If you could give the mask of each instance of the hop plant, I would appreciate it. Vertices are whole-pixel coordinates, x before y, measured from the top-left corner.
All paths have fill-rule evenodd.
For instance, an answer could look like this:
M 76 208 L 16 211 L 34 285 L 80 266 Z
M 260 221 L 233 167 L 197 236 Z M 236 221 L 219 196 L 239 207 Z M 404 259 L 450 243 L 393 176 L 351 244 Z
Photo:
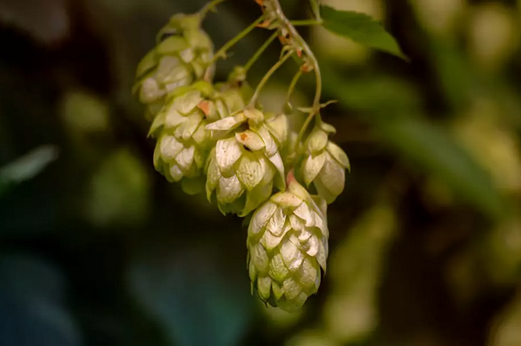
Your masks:
M 248 229 L 248 266 L 252 287 L 263 301 L 288 311 L 299 309 L 311 295 L 318 291 L 328 256 L 328 233 L 326 209 L 344 190 L 346 169 L 351 169 L 347 154 L 328 138 L 335 133 L 334 127 L 323 122 L 320 112 L 329 102 L 321 104 L 322 79 L 318 63 L 312 51 L 286 16 L 278 0 L 256 0 L 264 14 L 224 45 L 214 54 L 211 39 L 201 28 L 204 17 L 225 0 L 213 0 L 197 13 L 190 15 L 176 14 L 159 33 L 157 46 L 144 57 L 137 69 L 134 91 L 147 108 L 147 116 L 152 122 L 149 134 L 157 140 L 154 153 L 154 167 L 171 182 L 180 182 L 187 193 L 194 194 L 205 190 L 207 199 L 216 205 L 223 214 L 235 214 L 241 217 L 252 215 Z M 266 43 L 261 46 L 243 66 L 235 67 L 224 83 L 214 83 L 214 62 L 227 57 L 227 51 L 251 31 L 258 27 L 274 31 Z M 289 86 L 282 114 L 266 112 L 259 100 L 260 93 L 274 73 L 292 57 L 299 65 L 299 69 Z M 298 121 L 289 122 L 285 113 L 294 113 L 290 98 L 302 74 L 313 71 L 317 80 L 312 106 L 295 108 L 307 115 L 300 129 L 295 128 Z M 247 76 L 252 66 L 277 37 L 283 46 L 279 59 L 266 73 L 255 88 L 250 88 Z M 377 25 L 364 17 L 332 13 L 333 9 L 328 8 L 330 18 L 368 21 L 364 25 Z M 317 20 L 300 22 L 317 24 L 322 22 L 317 0 L 310 0 Z M 388 42 L 387 35 L 384 40 L 372 40 Z M 314 120 L 314 128 L 308 130 Z M 375 32 L 382 33 L 380 26 Z
M 180 87 L 187 86 L 195 81 L 212 74 L 213 68 L 210 66 L 213 58 L 213 45 L 211 39 L 201 28 L 202 17 L 198 14 L 190 15 L 178 14 L 172 17 L 167 25 L 161 29 L 158 35 L 159 44 L 144 57 L 138 66 L 136 73 L 136 83 L 133 91 L 138 94 L 141 102 L 147 105 L 147 118 L 151 119 L 161 110 L 168 95 Z
M 247 243 L 249 276 L 255 289 L 262 300 L 287 311 L 293 311 L 301 307 L 309 296 L 317 292 L 321 281 L 321 270 L 326 271 L 326 261 L 328 254 L 328 230 L 324 204 L 322 211 L 309 194 L 290 174 L 287 191 L 277 193 L 261 206 L 253 215 L 249 225 Z
M 223 214 L 231 213 L 246 216 L 271 196 L 274 184 L 278 189 L 284 189 L 284 166 L 279 152 L 279 148 L 287 131 L 283 115 L 273 118 L 269 123 L 265 123 L 265 115 L 258 109 L 245 109 L 231 116 L 207 125 L 205 129 L 213 131 L 215 137 L 225 137 L 218 140 L 208 159 L 206 190 L 209 201 L 215 199 L 220 210 Z
M 329 140 L 329 134 L 334 133 L 335 129 L 330 125 L 322 123 L 314 128 L 308 137 L 305 143 L 305 154 L 301 166 L 301 174 L 307 186 L 313 184 L 318 194 L 324 198 L 328 204 L 332 203 L 344 190 L 345 178 L 345 170 L 350 168 L 349 159 L 343 150 L 337 145 Z
M 244 103 L 240 94 L 237 90 L 229 90 L 223 93 L 216 91 L 209 83 L 201 81 L 190 86 L 179 88 L 167 102 L 152 124 L 150 134 L 158 138 L 154 154 L 154 164 L 157 170 L 165 176 L 167 180 L 175 182 L 182 181 L 185 191 L 194 193 L 204 190 L 204 179 L 198 179 L 202 174 L 210 149 L 215 143 L 206 127 L 207 124 L 222 118 L 226 118 L 232 113 L 244 107 Z

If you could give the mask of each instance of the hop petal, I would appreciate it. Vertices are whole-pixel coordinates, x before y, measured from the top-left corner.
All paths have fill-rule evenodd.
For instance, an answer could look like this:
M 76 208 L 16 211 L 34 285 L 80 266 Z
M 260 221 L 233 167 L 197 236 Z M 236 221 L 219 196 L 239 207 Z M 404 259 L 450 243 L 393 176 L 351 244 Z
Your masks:
M 322 229 L 328 227 L 324 215 L 310 196 L 295 179 L 291 179 L 287 192 L 279 192 L 272 197 L 253 214 L 249 227 L 247 245 L 249 252 L 248 257 L 252 287 L 256 288 L 260 298 L 264 301 L 287 311 L 293 311 L 301 307 L 309 296 L 317 292 L 320 282 L 321 271 L 326 269 L 328 232 Z M 268 282 L 271 286 L 268 291 Z
M 242 154 L 242 146 L 235 139 L 219 141 L 214 152 L 214 158 L 212 162 L 208 161 L 210 149 L 217 144 L 211 137 L 211 132 L 206 129 L 208 123 L 207 114 L 215 110 L 216 94 L 212 86 L 205 82 L 199 82 L 176 92 L 176 96 L 170 99 L 152 123 L 150 133 L 159 138 L 154 156 L 154 163 L 157 170 L 166 176 L 169 181 L 178 181 L 188 178 L 187 182 L 182 181 L 184 189 L 192 194 L 203 190 L 200 186 L 206 163 L 208 172 L 207 195 L 211 198 L 212 192 L 220 186 L 219 196 L 227 200 L 232 200 L 237 197 L 237 186 L 233 185 L 234 191 L 227 181 L 219 181 L 223 176 L 230 178 L 229 172 Z M 246 172 L 242 172 L 244 181 L 240 181 L 239 191 L 245 189 L 243 185 L 246 181 Z M 228 109 L 227 104 L 222 105 Z M 220 174 L 226 170 L 226 174 Z M 197 184 L 191 182 L 196 180 Z M 251 184 L 250 179 L 247 184 Z
M 302 159 L 299 170 L 301 176 L 307 186 L 313 185 L 320 196 L 324 198 L 327 203 L 331 203 L 343 192 L 345 183 L 345 170 L 350 168 L 349 159 L 342 149 L 328 139 L 328 133 L 334 133 L 334 127 L 328 124 L 322 123 L 314 128 L 306 141 L 305 152 L 305 157 Z
M 247 215 L 258 207 L 270 197 L 274 186 L 281 190 L 285 187 L 284 174 L 284 167 L 277 143 L 274 139 L 263 120 L 265 117 L 261 111 L 254 109 L 243 109 L 228 117 L 206 125 L 206 129 L 219 132 L 228 132 L 225 136 L 217 140 L 215 149 L 210 156 L 207 174 L 212 175 L 212 179 L 207 180 L 207 194 L 211 200 L 218 187 L 213 180 L 214 175 L 227 178 L 236 177 L 244 193 L 238 194 L 231 198 L 227 198 L 217 191 L 215 199 L 221 211 L 235 213 L 242 217 Z
M 136 73 L 136 82 L 133 89 L 135 93 L 139 94 L 140 101 L 145 104 L 158 103 L 164 104 L 168 95 L 175 93 L 178 89 L 189 85 L 195 80 L 201 79 L 207 71 L 214 71 L 210 65 L 213 59 L 213 45 L 207 34 L 201 28 L 201 17 L 197 15 L 175 15 L 159 33 L 160 42 L 155 48 L 148 52 L 138 66 Z

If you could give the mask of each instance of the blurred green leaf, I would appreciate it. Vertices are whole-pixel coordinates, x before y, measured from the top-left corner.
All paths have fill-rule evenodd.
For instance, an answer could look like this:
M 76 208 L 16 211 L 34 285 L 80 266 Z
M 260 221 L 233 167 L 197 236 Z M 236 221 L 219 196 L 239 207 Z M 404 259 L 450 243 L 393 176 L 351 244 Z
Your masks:
M 140 160 L 127 149 L 119 149 L 107 157 L 93 177 L 89 186 L 85 209 L 86 216 L 94 225 L 103 227 L 114 226 L 136 226 L 145 221 L 150 211 L 151 201 L 150 191 L 151 187 L 150 177 Z
M 380 74 L 343 78 L 343 74 L 338 72 L 339 71 L 324 64 L 321 68 L 324 81 L 324 92 L 338 99 L 342 105 L 360 111 L 372 113 L 367 116 L 372 116 L 383 110 L 387 112 L 386 119 L 392 113 L 397 111 L 412 110 L 416 110 L 420 108 L 422 104 L 422 96 L 416 87 L 406 80 L 388 75 Z
M 43 170 L 48 165 L 58 158 L 58 148 L 51 145 L 46 145 L 38 148 L 19 158 L 8 165 L 0 169 L 0 196 L 8 190 L 10 186 L 14 185 L 33 178 Z
M 62 273 L 48 263 L 37 257 L 16 254 L 0 256 L 0 346 L 76 346 L 81 345 L 81 339 L 80 332 L 72 315 L 66 308 L 66 286 Z
M 385 269 L 389 249 L 396 234 L 397 228 L 396 212 L 391 204 L 386 201 L 379 201 L 376 205 L 363 215 L 359 219 L 349 230 L 348 235 L 342 240 L 331 254 L 330 265 L 331 296 L 325 304 L 324 311 L 324 318 L 327 330 L 327 334 L 344 344 L 362 343 L 370 337 L 379 324 L 378 295 L 382 282 L 382 274 Z
M 494 187 L 491 176 L 461 146 L 442 129 L 431 124 L 421 118 L 417 102 L 418 93 L 405 82 L 388 77 L 370 79 L 361 81 L 351 80 L 345 80 L 339 73 L 335 74 L 333 69 L 325 69 L 324 74 L 328 81 L 325 88 L 329 95 L 339 100 L 341 104 L 367 113 L 358 114 L 361 120 L 368 123 L 381 134 L 386 143 L 391 145 L 400 155 L 418 165 L 424 170 L 441 178 L 459 197 L 473 205 L 486 214 L 492 217 L 499 217 L 503 208 L 503 201 L 499 191 Z
M 401 50 L 394 37 L 385 30 L 382 25 L 366 14 L 350 11 L 340 11 L 328 6 L 322 6 L 321 10 L 323 22 L 323 26 L 330 31 L 338 35 L 345 37 L 363 45 L 389 53 L 404 59 L 407 59 Z
M 435 68 L 435 77 L 437 78 L 446 99 L 455 107 L 465 107 L 471 98 L 479 96 L 480 88 L 483 88 L 478 72 L 473 65 L 468 57 L 464 55 L 457 45 L 449 40 L 432 39 L 425 45 L 429 50 L 429 55 Z
M 245 275 L 243 281 L 234 277 L 223 261 L 228 254 L 203 247 L 194 247 L 184 244 L 182 249 L 173 245 L 155 243 L 148 252 L 139 254 L 130 268 L 129 277 L 131 289 L 140 304 L 156 319 L 170 339 L 171 345 L 184 346 L 229 346 L 240 345 L 239 341 L 243 335 L 252 315 L 253 299 L 250 295 Z
M 383 137 L 396 151 L 405 158 L 417 164 L 426 171 L 439 177 L 462 199 L 473 205 L 486 215 L 495 218 L 502 216 L 503 210 L 503 201 L 499 192 L 494 186 L 490 175 L 452 138 L 440 128 L 418 118 L 400 118 L 392 121 L 373 124 Z

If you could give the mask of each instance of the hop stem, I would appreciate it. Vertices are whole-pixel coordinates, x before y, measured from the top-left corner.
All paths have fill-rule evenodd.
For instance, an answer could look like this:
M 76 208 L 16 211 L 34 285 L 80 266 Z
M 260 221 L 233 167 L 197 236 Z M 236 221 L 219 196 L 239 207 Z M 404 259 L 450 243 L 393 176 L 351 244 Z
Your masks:
M 320 121 L 319 111 L 321 107 L 320 102 L 320 94 L 319 90 L 322 88 L 321 83 L 322 83 L 320 71 L 319 69 L 315 69 L 316 81 L 317 86 L 316 87 L 317 93 L 316 91 L 313 107 L 302 127 L 298 135 L 297 142 L 296 140 L 295 148 L 294 152 L 297 153 L 299 149 L 300 144 L 307 129 L 309 125 L 316 115 L 319 116 L 318 120 Z M 317 105 L 318 103 L 318 109 Z
M 284 55 L 265 75 L 260 82 L 256 89 L 254 94 L 251 99 L 248 105 L 248 108 L 253 108 L 258 99 L 259 96 L 262 89 L 274 73 L 293 55 L 294 51 L 290 51 Z
M 322 83 L 320 70 L 317 59 L 309 46 L 296 29 L 290 20 L 286 17 L 278 0 L 264 0 L 258 2 L 269 20 L 273 22 L 279 23 L 279 29 L 284 29 L 289 35 L 294 45 L 297 45 L 298 47 L 306 57 L 307 70 L 314 70 L 316 79 L 316 89 L 313 104 L 309 115 L 300 131 L 296 144 L 295 153 L 298 149 L 303 136 L 312 119 L 319 114 L 321 106 L 320 101 L 322 89 Z M 312 1 L 312 5 L 316 5 L 316 1 Z M 307 20 L 304 24 L 311 24 Z M 316 20 L 311 23 L 316 21 L 320 22 L 320 20 Z
M 260 22 L 262 22 L 265 17 L 264 13 L 262 16 L 261 16 L 249 26 L 239 33 L 239 34 L 229 41 L 222 47 L 221 47 L 215 55 L 213 59 L 212 64 L 216 62 L 218 59 L 226 57 L 226 52 L 257 27 Z
M 296 86 L 299 80 L 302 75 L 303 72 L 300 68 L 293 78 L 290 84 L 286 98 L 286 102 L 284 103 L 289 104 L 290 102 L 290 100 Z
M 289 22 L 294 26 L 307 26 L 322 25 L 323 23 L 323 21 L 319 20 L 294 20 Z
M 201 18 L 204 18 L 210 11 L 214 10 L 217 6 L 227 0 L 214 0 L 208 3 L 199 11 Z
M 265 51 L 268 47 L 277 37 L 279 33 L 278 34 L 278 31 L 272 34 L 265 42 L 254 54 L 248 61 L 244 66 L 245 72 L 248 72 L 249 70 L 259 58 Z

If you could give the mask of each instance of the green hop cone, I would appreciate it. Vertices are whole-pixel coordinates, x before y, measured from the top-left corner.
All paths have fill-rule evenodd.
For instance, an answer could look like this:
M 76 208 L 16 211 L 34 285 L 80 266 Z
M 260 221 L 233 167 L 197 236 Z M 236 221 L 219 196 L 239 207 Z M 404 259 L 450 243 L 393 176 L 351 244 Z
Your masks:
M 207 125 L 206 129 L 212 131 L 212 136 L 218 139 L 215 147 L 209 157 L 206 170 L 207 174 L 206 189 L 209 201 L 216 201 L 219 208 L 223 214 L 233 213 L 243 217 L 247 215 L 270 197 L 274 186 L 281 190 L 285 188 L 284 173 L 284 167 L 279 150 L 280 141 L 286 132 L 283 121 L 276 121 L 266 122 L 264 114 L 260 111 L 255 109 L 246 109 L 235 113 L 228 117 Z
M 186 192 L 193 194 L 204 190 L 204 179 L 202 175 L 209 151 L 215 142 L 210 135 L 210 131 L 206 130 L 206 125 L 224 117 L 244 107 L 241 95 L 237 92 L 229 91 L 225 93 L 216 92 L 209 83 L 201 81 L 187 87 L 182 87 L 175 92 L 176 96 L 169 99 L 152 124 L 150 134 L 158 138 L 154 154 L 154 164 L 157 170 L 164 175 L 170 182 L 177 182 L 181 181 Z
M 153 119 L 163 106 L 168 94 L 180 87 L 189 85 L 195 81 L 201 79 L 208 73 L 212 73 L 213 68 L 210 66 L 213 58 L 213 45 L 210 38 L 201 28 L 201 17 L 197 14 L 191 15 L 177 14 L 172 17 L 169 22 L 160 32 L 158 36 L 159 44 L 144 57 L 137 68 L 134 92 L 138 94 L 141 102 L 147 105 L 147 118 Z
M 307 186 L 313 184 L 318 194 L 325 199 L 328 204 L 332 203 L 343 191 L 345 183 L 345 170 L 350 169 L 350 165 L 348 157 L 340 147 L 329 140 L 329 134 L 335 132 L 335 128 L 330 125 L 323 123 L 314 128 L 308 137 L 305 143 L 305 156 L 300 166 L 300 173 L 304 181 Z
M 316 293 L 321 281 L 321 270 L 325 271 L 328 252 L 328 232 L 325 203 L 316 203 L 305 189 L 290 174 L 287 191 L 275 194 L 254 213 L 249 225 L 247 243 L 249 276 L 255 289 L 262 300 L 287 311 L 293 311 L 300 308 L 305 302 L 309 296 Z

